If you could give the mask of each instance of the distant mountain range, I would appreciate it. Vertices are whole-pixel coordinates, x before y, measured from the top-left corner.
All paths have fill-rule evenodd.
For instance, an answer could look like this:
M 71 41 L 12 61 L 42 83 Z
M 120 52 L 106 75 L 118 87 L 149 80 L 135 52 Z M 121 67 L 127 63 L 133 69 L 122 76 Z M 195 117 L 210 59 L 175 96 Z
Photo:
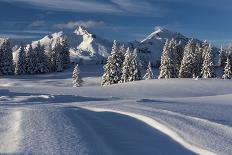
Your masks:
M 52 45 L 58 40 L 62 39 L 66 36 L 70 45 L 71 61 L 78 62 L 86 64 L 99 64 L 104 63 L 107 59 L 111 52 L 112 45 L 112 41 L 107 40 L 100 37 L 90 32 L 86 28 L 79 26 L 75 31 L 71 33 L 59 32 L 46 36 L 40 40 L 34 41 L 32 43 L 33 45 L 40 41 L 42 45 L 47 46 L 51 43 Z M 177 32 L 173 32 L 168 30 L 164 28 L 159 27 L 147 37 L 144 40 L 140 41 L 126 42 L 124 46 L 128 46 L 132 48 L 138 48 L 139 56 L 144 63 L 149 61 L 155 66 L 159 64 L 160 58 L 162 53 L 163 47 L 167 39 L 169 40 L 173 38 L 179 42 L 180 41 L 183 46 L 188 42 L 189 38 Z M 216 59 L 218 59 L 218 49 L 214 47 L 215 55 Z M 201 43 L 203 42 L 197 39 L 194 39 L 195 42 Z

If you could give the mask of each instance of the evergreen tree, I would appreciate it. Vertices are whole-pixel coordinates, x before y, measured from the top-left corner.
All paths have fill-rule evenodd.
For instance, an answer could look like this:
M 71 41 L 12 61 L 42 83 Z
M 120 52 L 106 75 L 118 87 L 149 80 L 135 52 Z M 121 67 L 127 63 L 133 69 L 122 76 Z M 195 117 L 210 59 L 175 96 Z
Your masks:
M 124 60 L 124 56 L 127 50 L 125 47 L 124 43 L 123 45 L 120 46 L 119 51 L 120 55 L 122 59 L 123 60 Z
M 180 40 L 178 44 L 177 42 L 176 49 L 177 61 L 176 59 L 178 67 L 178 74 L 179 76 L 179 71 L 181 64 L 181 62 L 183 57 L 183 53 L 184 49 L 182 44 Z
M 213 78 L 215 76 L 214 71 L 213 57 L 212 48 L 210 44 L 208 44 L 210 45 L 205 47 L 206 49 L 205 48 L 204 52 L 203 56 L 204 54 L 203 62 L 202 71 L 201 71 L 203 79 L 204 78 Z
M 80 87 L 83 81 L 80 75 L 80 70 L 78 64 L 77 64 L 74 69 L 73 72 L 72 79 L 73 77 L 73 87 Z
M 219 59 L 218 66 L 223 67 L 225 67 L 227 58 L 226 53 L 222 46 L 221 47 L 219 54 Z
M 227 55 L 229 58 L 231 63 L 232 61 L 232 45 L 230 44 L 227 50 Z
M 154 78 L 153 73 L 151 66 L 151 63 L 149 62 L 146 72 L 145 76 L 144 74 L 144 79 L 146 80 L 153 79 Z
M 129 48 L 127 48 L 127 50 L 125 54 L 125 58 L 123 64 L 122 71 L 122 75 L 120 83 L 121 81 L 121 83 L 128 82 L 129 82 L 130 72 L 131 63 L 131 59 L 133 55 Z
M 54 54 L 54 52 L 52 48 L 52 44 L 50 42 L 47 48 L 47 52 L 46 53 L 49 65 L 50 71 L 53 71 L 51 72 L 55 71 L 55 62 L 54 57 L 55 59 Z
M 195 61 L 195 43 L 194 45 L 193 40 L 189 40 L 189 41 L 185 47 L 184 49 L 183 58 L 181 64 L 179 75 L 180 78 L 192 78 L 194 73 Z
M 137 53 L 137 49 L 135 49 L 133 53 L 131 52 L 129 48 L 128 48 L 126 53 L 125 56 L 124 63 L 123 61 L 122 74 L 121 83 L 134 81 L 141 80 L 141 64 L 139 60 L 138 61 Z
M 130 69 L 131 67 L 129 81 L 137 81 L 142 79 L 141 72 L 141 64 L 139 59 L 138 58 L 137 51 L 138 53 L 137 49 L 134 49 L 134 52 L 132 54 L 132 60 L 131 65 Z
M 121 52 L 119 47 L 116 41 L 114 41 L 111 54 L 108 58 L 107 63 L 104 67 L 104 73 L 102 79 L 102 84 L 103 86 L 108 85 L 119 83 L 120 80 L 122 75 L 122 66 L 124 57 Z
M 104 67 L 104 73 L 102 77 L 101 85 L 104 86 L 113 84 L 112 78 L 114 77 L 111 77 L 111 62 L 113 61 L 111 56 L 109 56 L 107 60 L 107 62 L 104 66 L 103 69 Z
M 2 42 L 0 46 L 0 74 L 5 75 L 9 75 L 14 73 L 13 59 L 12 50 L 10 46 L 10 43 L 8 39 L 4 39 Z
M 161 58 L 160 72 L 159 79 L 166 78 L 174 78 L 178 77 L 179 67 L 178 63 L 177 46 L 176 42 L 173 38 L 170 42 L 167 40 L 164 46 L 163 51 Z
M 121 79 L 122 73 L 122 69 L 124 58 L 125 50 L 124 45 L 120 46 L 116 41 L 115 39 L 114 41 L 111 54 L 113 60 L 112 65 L 114 65 L 114 67 L 112 67 L 112 73 L 114 77 L 114 83 L 119 83 Z
M 59 72 L 63 71 L 64 66 L 63 68 L 63 66 L 64 62 L 63 64 L 62 50 L 62 46 L 60 42 L 58 40 L 55 44 L 53 49 L 52 50 L 52 54 L 51 54 L 52 56 L 51 61 L 53 70 Z
M 181 60 L 180 58 L 183 52 L 179 51 L 180 49 L 179 45 L 177 43 L 174 39 L 172 39 L 169 44 L 169 49 L 171 50 L 169 54 L 170 54 L 170 56 L 171 70 L 172 78 L 177 78 L 179 73 L 180 63 L 181 63 L 180 60 Z M 181 53 L 178 53 L 179 52 Z
M 169 42 L 167 39 L 166 42 L 164 46 L 163 51 L 161 58 L 160 71 L 159 79 L 166 78 L 171 78 L 170 65 L 170 57 Z
M 200 77 L 201 75 L 202 66 L 203 62 L 203 56 L 202 52 L 203 52 L 202 48 L 199 43 L 198 45 L 197 43 L 195 51 L 195 65 L 193 71 L 193 75 L 196 77 Z
M 33 74 L 35 73 L 36 61 L 36 56 L 33 49 L 31 44 L 30 44 L 28 49 L 26 53 L 26 72 L 29 74 Z
M 19 50 L 19 52 L 17 56 L 18 56 L 17 59 L 15 69 L 15 74 L 19 75 L 20 74 L 25 74 L 26 72 L 26 63 L 27 65 L 26 60 L 26 56 L 25 47 L 23 46 L 21 46 Z
M 68 68 L 70 65 L 70 58 L 69 45 L 66 37 L 64 37 L 61 42 L 62 47 L 61 51 L 62 49 L 62 58 L 63 68 Z
M 63 68 L 62 57 L 60 53 L 56 53 L 55 67 L 57 72 L 62 72 L 63 70 Z
M 36 73 L 48 73 L 50 71 L 50 67 L 49 65 L 47 55 L 46 57 L 44 46 L 41 45 L 39 41 L 34 49 L 34 52 L 36 57 L 35 72 Z
M 125 58 L 123 62 L 122 73 L 121 81 L 120 81 L 121 83 L 128 82 L 129 80 L 130 68 L 131 64 L 130 66 L 131 61 L 130 63 L 132 55 L 132 54 L 129 48 L 127 48 L 127 50 L 125 54 Z
M 125 57 L 125 54 L 127 50 L 124 45 L 122 45 L 119 47 L 118 58 L 119 64 L 121 67 L 122 68 Z
M 205 54 L 205 52 L 206 54 L 209 47 L 209 43 L 205 40 L 202 44 L 202 56 L 204 60 Z
M 224 74 L 222 78 L 225 79 L 231 79 L 232 74 L 231 69 L 231 63 L 229 58 L 227 56 L 226 64 L 224 70 Z

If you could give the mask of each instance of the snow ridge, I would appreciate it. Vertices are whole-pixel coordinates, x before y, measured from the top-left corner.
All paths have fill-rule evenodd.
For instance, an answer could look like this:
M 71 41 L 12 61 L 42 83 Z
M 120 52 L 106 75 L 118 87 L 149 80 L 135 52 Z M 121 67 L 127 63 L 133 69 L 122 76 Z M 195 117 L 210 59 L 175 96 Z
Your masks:
M 97 112 L 112 112 L 128 116 L 132 117 L 141 121 L 145 123 L 158 130 L 167 135 L 174 140 L 185 147 L 186 148 L 194 152 L 195 153 L 202 155 L 216 155 L 216 153 L 211 152 L 207 150 L 201 148 L 193 145 L 187 142 L 180 136 L 176 133 L 166 126 L 162 124 L 154 119 L 143 115 L 127 112 L 123 112 L 121 111 L 108 109 L 102 108 L 84 107 L 81 108 L 85 108 L 85 109 Z

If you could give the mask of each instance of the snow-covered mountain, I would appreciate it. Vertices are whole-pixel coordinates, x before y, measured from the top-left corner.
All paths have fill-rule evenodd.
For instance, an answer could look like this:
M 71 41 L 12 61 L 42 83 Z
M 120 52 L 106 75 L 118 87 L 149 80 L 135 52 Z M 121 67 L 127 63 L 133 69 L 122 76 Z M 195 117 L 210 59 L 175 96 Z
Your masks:
M 78 57 L 82 59 L 83 60 L 88 61 L 89 59 L 89 63 L 104 63 L 109 55 L 111 51 L 112 46 L 112 42 L 102 38 L 88 31 L 84 27 L 80 26 L 73 32 L 75 33 L 67 34 L 67 36 L 70 44 L 71 50 L 70 48 L 71 57 L 74 59 L 78 59 Z
M 61 40 L 67 37 L 70 47 L 71 60 L 75 62 L 83 63 L 88 64 L 100 64 L 105 62 L 111 51 L 112 45 L 112 41 L 107 40 L 100 37 L 90 32 L 85 28 L 80 26 L 73 32 L 62 32 L 64 31 L 59 32 L 46 36 L 40 40 L 36 41 L 31 44 L 35 45 L 39 41 L 40 41 L 42 45 L 48 46 L 50 43 L 53 45 L 58 41 L 56 40 Z M 170 40 L 173 38 L 178 42 L 180 41 L 183 46 L 188 42 L 189 38 L 177 32 L 174 32 L 164 28 L 158 26 L 158 28 L 144 39 L 145 40 L 140 41 L 126 42 L 124 45 L 133 48 L 137 48 L 139 53 L 138 54 L 141 59 L 145 64 L 149 61 L 151 62 L 153 66 L 159 66 L 160 58 L 162 53 L 163 47 L 167 39 Z M 219 50 L 215 48 L 215 56 L 217 62 L 218 52 Z M 203 42 L 197 39 L 194 39 L 195 42 L 201 43 Z
M 145 39 L 138 43 L 134 44 L 135 48 L 137 48 L 139 53 L 140 54 L 138 54 L 143 62 L 145 62 L 146 65 L 149 61 L 151 62 L 153 66 L 158 66 L 159 64 L 163 49 L 165 43 L 167 39 L 170 40 L 173 38 L 178 42 L 182 42 L 181 43 L 183 46 L 188 42 L 189 38 L 179 33 L 170 31 L 164 28 L 160 27 L 157 27 L 154 32 L 147 36 Z M 195 39 L 196 42 L 200 42 L 199 41 Z
M 70 46 L 70 50 L 71 60 L 77 62 L 81 62 L 91 64 L 97 64 L 105 62 L 107 57 L 108 57 L 110 52 L 111 52 L 112 42 L 109 41 L 105 39 L 103 39 L 94 34 L 87 31 L 84 27 L 80 26 L 73 32 L 65 32 L 61 31 L 44 37 L 41 40 L 35 41 L 31 44 L 36 45 L 38 41 L 43 45 L 47 46 L 51 43 L 53 46 L 58 40 L 62 40 L 66 37 L 68 41 Z
M 2 38 L 0 38 L 0 46 L 2 46 L 2 45 L 6 39 Z

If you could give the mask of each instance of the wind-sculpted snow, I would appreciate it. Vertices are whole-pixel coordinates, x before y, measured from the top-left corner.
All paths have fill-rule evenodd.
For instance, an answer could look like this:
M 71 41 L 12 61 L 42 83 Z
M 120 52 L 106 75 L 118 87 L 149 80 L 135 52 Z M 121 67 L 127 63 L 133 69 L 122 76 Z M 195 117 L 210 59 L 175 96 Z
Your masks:
M 71 106 L 63 106 L 47 104 L 48 105 L 34 105 L 22 106 L 19 108 L 8 106 L 1 106 L 4 110 L 0 110 L 1 120 L 0 119 L 1 127 L 0 134 L 1 138 L 0 145 L 0 154 L 6 153 L 15 154 L 81 154 L 79 155 L 90 154 L 96 155 L 100 154 L 104 155 L 131 154 L 146 154 L 150 155 L 155 154 L 169 154 L 173 152 L 180 154 L 194 154 L 172 140 L 167 136 L 137 120 L 127 117 L 112 113 L 97 113 Z M 166 145 L 171 146 L 169 149 L 166 149 Z
M 153 109 L 149 106 L 133 103 L 127 101 L 124 103 L 119 105 L 115 104 L 110 105 L 96 106 L 97 108 L 101 107 L 99 111 L 110 111 L 125 114 L 136 118 L 148 123 L 148 124 L 152 124 L 151 121 L 147 122 L 146 119 L 153 119 L 153 121 L 158 121 L 160 125 L 154 126 L 154 127 L 167 134 L 174 139 L 193 151 L 199 154 L 214 154 L 212 153 L 221 154 L 230 154 L 231 150 L 232 143 L 231 138 L 232 140 L 232 129 L 229 125 L 225 125 L 208 120 L 196 117 L 181 114 L 180 112 L 176 112 L 164 110 L 158 106 L 153 105 Z M 165 129 L 159 126 L 163 125 L 174 133 L 171 133 Z M 176 110 L 174 104 L 171 108 Z M 141 118 L 138 116 L 144 116 L 147 118 Z M 96 108 L 91 108 L 94 110 Z
M 188 154 L 196 153 L 204 155 L 211 154 L 230 155 L 232 151 L 232 105 L 231 101 L 232 95 L 232 80 L 210 79 L 201 79 L 197 80 L 189 79 L 149 80 L 102 87 L 100 85 L 99 69 L 90 67 L 83 71 L 84 87 L 76 88 L 72 88 L 71 71 L 53 74 L 31 76 L 5 77 L 0 79 L 0 153 L 65 154 L 103 154 Z M 101 112 L 92 112 L 81 108 L 92 110 L 100 109 Z
M 137 113 L 125 112 L 122 110 L 113 110 L 107 109 L 109 110 L 102 108 L 104 109 L 98 108 L 88 108 L 87 106 L 87 109 L 99 112 L 105 112 L 105 111 L 117 113 L 132 117 L 142 121 L 147 124 L 154 128 L 155 128 L 172 138 L 174 140 L 190 150 L 198 154 L 211 155 L 215 155 L 215 153 L 209 151 L 201 148 L 197 146 L 192 145 L 192 144 L 187 142 L 180 136 L 175 132 L 161 123 L 160 123 L 154 119 L 151 118 L 143 114 L 144 115 L 141 115 Z M 177 154 L 176 152 L 175 154 Z

